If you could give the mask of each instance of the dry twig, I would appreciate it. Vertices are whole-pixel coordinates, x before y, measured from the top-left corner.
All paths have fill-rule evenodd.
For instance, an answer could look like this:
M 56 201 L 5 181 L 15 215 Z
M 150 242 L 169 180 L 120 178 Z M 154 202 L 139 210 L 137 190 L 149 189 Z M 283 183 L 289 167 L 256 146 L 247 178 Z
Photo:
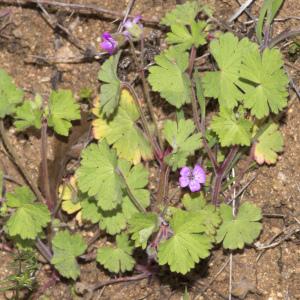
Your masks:
M 39 5 L 37 4 L 47 5 L 53 8 L 59 9 L 66 11 L 70 11 L 70 10 L 74 11 L 78 14 L 97 14 L 100 16 L 108 18 L 116 18 L 120 19 L 124 17 L 126 13 L 119 12 L 105 8 L 101 7 L 98 5 L 91 4 L 69 3 L 61 2 L 46 0 L 0 0 L 0 4 L 13 5 L 18 6 Z M 147 25 L 155 26 L 159 26 L 159 22 L 143 18 L 142 22 Z M 127 16 L 133 18 L 134 16 L 129 15 Z
M 228 20 L 229 23 L 233 22 L 236 18 L 237 18 L 251 5 L 254 0 L 246 0 L 240 7 Z
M 262 250 L 258 255 L 256 259 L 256 262 L 258 262 L 261 257 L 265 252 L 268 249 L 273 248 L 277 246 L 285 241 L 289 239 L 295 234 L 299 232 L 300 232 L 300 225 L 299 223 L 297 224 L 293 224 L 284 229 L 271 238 L 267 243 L 263 244 L 257 242 L 255 245 L 257 250 Z

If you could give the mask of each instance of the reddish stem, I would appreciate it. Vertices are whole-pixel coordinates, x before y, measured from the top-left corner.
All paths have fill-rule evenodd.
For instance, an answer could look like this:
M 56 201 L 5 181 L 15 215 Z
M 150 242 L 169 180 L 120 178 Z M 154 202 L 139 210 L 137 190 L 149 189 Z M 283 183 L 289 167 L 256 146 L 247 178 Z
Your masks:
M 227 170 L 234 158 L 237 153 L 238 149 L 238 146 L 233 146 L 230 150 L 227 156 L 220 167 L 218 168 L 213 187 L 212 194 L 212 202 L 216 207 L 219 203 L 219 202 L 218 198 L 221 190 L 222 184 L 222 182 L 226 174 L 226 172 Z
M 44 195 L 46 199 L 46 203 L 50 211 L 52 212 L 55 207 L 55 203 L 53 201 L 52 196 L 50 190 L 49 178 L 48 167 L 47 153 L 48 151 L 48 139 L 47 132 L 48 126 L 47 119 L 43 118 L 42 122 L 41 135 L 41 163 L 43 183 L 43 189 Z
M 190 56 L 188 73 L 190 77 L 191 82 L 192 104 L 193 118 L 197 129 L 202 136 L 202 140 L 204 148 L 212 164 L 215 174 L 217 173 L 218 164 L 215 155 L 209 146 L 206 140 L 205 135 L 205 124 L 204 120 L 200 121 L 200 115 L 198 111 L 197 100 L 192 77 L 192 73 L 195 60 L 196 56 L 196 49 L 193 45 Z

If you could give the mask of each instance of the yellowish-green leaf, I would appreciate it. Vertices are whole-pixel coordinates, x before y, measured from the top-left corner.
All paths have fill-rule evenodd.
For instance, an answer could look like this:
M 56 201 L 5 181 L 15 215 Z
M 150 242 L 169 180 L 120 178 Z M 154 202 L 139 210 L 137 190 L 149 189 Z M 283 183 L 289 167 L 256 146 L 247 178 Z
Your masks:
M 150 145 L 139 126 L 136 123 L 140 117 L 140 115 L 133 99 L 131 95 L 127 89 L 122 89 L 120 104 L 114 116 L 109 120 L 104 119 L 102 115 L 99 115 L 93 122 L 93 132 L 96 139 L 106 138 L 107 142 L 115 148 L 119 157 L 130 161 L 137 165 L 141 160 L 141 159 L 148 160 L 152 158 L 152 153 Z
M 274 164 L 276 161 L 278 156 L 277 152 L 278 153 L 283 151 L 283 144 L 284 144 L 282 135 L 278 129 L 278 125 L 277 125 L 273 123 L 268 126 L 268 127 L 259 137 L 254 149 L 254 155 L 255 159 L 259 164 L 263 164 L 264 162 L 268 164 Z
M 62 201 L 62 202 L 61 206 L 63 211 L 64 211 L 68 214 L 72 214 L 77 212 L 82 209 L 81 208 L 81 203 L 77 200 L 78 194 L 75 176 L 72 176 L 67 184 L 61 185 L 59 187 L 59 197 Z

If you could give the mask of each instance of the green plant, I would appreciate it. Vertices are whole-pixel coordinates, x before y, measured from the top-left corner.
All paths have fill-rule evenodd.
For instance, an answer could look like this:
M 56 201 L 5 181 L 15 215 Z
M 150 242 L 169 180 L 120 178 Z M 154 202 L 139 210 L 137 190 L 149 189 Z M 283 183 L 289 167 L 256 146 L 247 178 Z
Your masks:
M 242 249 L 258 237 L 261 230 L 261 210 L 249 201 L 244 201 L 234 214 L 229 204 L 231 188 L 224 178 L 230 178 L 230 171 L 244 157 L 250 163 L 276 163 L 278 154 L 283 151 L 283 139 L 274 117 L 286 107 L 288 94 L 287 90 L 288 78 L 283 69 L 283 61 L 279 49 L 260 49 L 258 45 L 247 38 L 239 39 L 231 33 L 223 33 L 211 40 L 208 47 L 217 69 L 200 73 L 195 62 L 197 52 L 207 48 L 209 26 L 207 22 L 198 19 L 199 12 L 207 13 L 207 9 L 191 1 L 170 11 L 161 22 L 170 28 L 166 40 L 168 48 L 155 57 L 155 64 L 149 67 L 147 79 L 143 69 L 144 57 L 136 57 L 133 38 L 127 33 L 137 68 L 142 80 L 144 97 L 147 101 L 147 109 L 142 105 L 133 85 L 119 79 L 117 71 L 121 52 L 111 48 L 110 53 L 118 52 L 102 64 L 98 78 L 102 82 L 100 94 L 91 110 L 94 141 L 82 150 L 80 165 L 69 183 L 61 187 L 59 196 L 62 201 L 62 211 L 84 222 L 99 224 L 100 231 L 105 231 L 110 242 L 97 250 L 96 261 L 110 272 L 121 273 L 133 270 L 136 264 L 134 251 L 137 247 L 145 250 L 149 263 L 145 268 L 151 274 L 150 264 L 154 262 L 161 266 L 168 265 L 172 272 L 187 274 L 200 260 L 209 257 L 215 243 L 222 243 L 225 249 Z M 4 215 L 6 232 L 9 237 L 34 240 L 37 247 L 62 276 L 76 280 L 81 273 L 77 259 L 86 253 L 87 244 L 79 233 L 72 234 L 67 230 L 56 232 L 60 224 L 54 220 L 59 206 L 50 190 L 47 176 L 43 195 L 38 194 L 33 183 L 30 187 L 19 187 L 5 197 L 8 210 Z M 69 90 L 51 91 L 47 102 L 38 95 L 32 100 L 23 100 L 23 92 L 14 85 L 11 78 L 2 70 L 0 74 L 0 116 L 4 135 L 3 120 L 7 117 L 13 118 L 15 127 L 20 131 L 32 126 L 42 131 L 42 170 L 47 173 L 47 130 L 49 126 L 57 135 L 68 136 L 73 121 L 80 119 L 80 107 Z M 176 118 L 171 116 L 159 126 L 153 109 L 148 84 L 176 114 Z M 170 172 L 179 179 L 178 188 L 188 187 L 192 191 L 180 196 L 176 204 L 172 204 L 169 195 Z M 271 22 L 280 4 L 266 8 L 261 20 L 268 11 L 267 24 Z M 149 171 L 159 178 L 155 193 L 149 187 Z M 258 25 L 258 40 L 261 40 L 261 25 Z M 221 195 L 222 189 L 226 194 L 225 200 Z M 188 113 L 192 109 L 192 119 Z

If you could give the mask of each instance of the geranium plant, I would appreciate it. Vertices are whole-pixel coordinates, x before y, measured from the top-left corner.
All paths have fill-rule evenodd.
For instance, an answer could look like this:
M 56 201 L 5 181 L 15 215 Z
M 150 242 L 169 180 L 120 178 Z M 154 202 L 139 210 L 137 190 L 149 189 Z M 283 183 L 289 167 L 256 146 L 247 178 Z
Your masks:
M 279 153 L 283 151 L 283 139 L 275 116 L 287 106 L 287 93 L 288 78 L 283 68 L 283 60 L 277 48 L 260 48 L 257 43 L 246 38 L 240 39 L 230 32 L 214 34 L 206 18 L 207 9 L 193 1 L 177 6 L 160 21 L 167 28 L 166 39 L 167 47 L 155 56 L 154 63 L 147 67 L 144 62 L 144 30 L 140 24 L 140 16 L 123 24 L 124 30 L 120 34 L 125 40 L 121 47 L 130 46 L 134 60 L 137 74 L 141 81 L 142 92 L 138 93 L 134 84 L 118 77 L 118 65 L 123 54 L 116 36 L 111 33 L 103 32 L 101 46 L 109 55 L 99 69 L 100 93 L 94 100 L 90 112 L 93 137 L 85 145 L 81 153 L 80 162 L 71 179 L 65 179 L 54 195 L 47 182 L 42 192 L 33 185 L 19 187 L 5 195 L 1 214 L 5 222 L 5 231 L 10 238 L 20 241 L 32 240 L 61 276 L 75 280 L 80 276 L 80 270 L 77 258 L 87 253 L 87 244 L 81 235 L 82 225 L 87 223 L 98 224 L 100 231 L 105 232 L 112 242 L 97 249 L 95 259 L 104 268 L 113 273 L 121 273 L 137 269 L 149 275 L 153 270 L 153 265 L 166 266 L 173 272 L 186 274 L 201 260 L 207 258 L 215 245 L 221 243 L 225 249 L 242 249 L 253 242 L 259 236 L 261 229 L 261 210 L 248 199 L 231 209 L 232 190 L 236 189 L 247 169 L 255 163 L 275 164 Z M 0 71 L 0 114 L 3 135 L 3 119 L 11 117 L 17 130 L 25 130 L 29 127 L 34 127 L 42 131 L 42 146 L 47 138 L 47 128 L 53 130 L 57 135 L 68 136 L 72 127 L 72 121 L 81 119 L 80 107 L 69 90 L 52 91 L 46 101 L 38 95 L 33 99 L 25 100 L 23 91 L 17 88 L 5 71 Z M 197 58 L 208 49 L 214 68 L 204 72 L 200 71 Z M 163 121 L 158 118 L 153 103 L 154 96 L 168 107 L 167 119 Z M 64 214 L 77 220 L 76 234 L 60 226 Z M 135 248 L 143 248 L 147 259 L 143 267 L 136 265 Z M 234 179 L 230 170 L 237 167 L 240 160 L 247 162 Z M 42 147 L 43 170 L 47 173 L 47 151 Z M 136 48 L 141 50 L 138 57 Z

